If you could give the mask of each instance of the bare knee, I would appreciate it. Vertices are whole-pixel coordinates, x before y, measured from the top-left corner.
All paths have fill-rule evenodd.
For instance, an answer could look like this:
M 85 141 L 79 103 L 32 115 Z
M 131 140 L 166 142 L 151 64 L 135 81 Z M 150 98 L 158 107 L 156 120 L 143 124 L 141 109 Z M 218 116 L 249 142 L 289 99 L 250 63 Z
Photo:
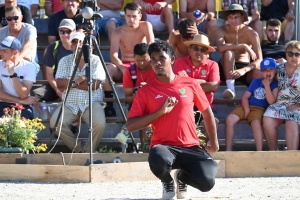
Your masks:
M 233 114 L 229 114 L 226 119 L 225 121 L 225 125 L 228 126 L 233 126 L 237 123 L 235 118 L 237 118 L 234 116 L 237 116 Z
M 217 24 L 217 20 L 216 19 L 213 19 L 209 20 L 207 24 L 208 30 L 212 31 L 217 29 L 218 25 Z
M 110 32 L 116 29 L 116 22 L 113 20 L 109 20 L 106 25 L 106 27 L 108 31 L 109 32 Z

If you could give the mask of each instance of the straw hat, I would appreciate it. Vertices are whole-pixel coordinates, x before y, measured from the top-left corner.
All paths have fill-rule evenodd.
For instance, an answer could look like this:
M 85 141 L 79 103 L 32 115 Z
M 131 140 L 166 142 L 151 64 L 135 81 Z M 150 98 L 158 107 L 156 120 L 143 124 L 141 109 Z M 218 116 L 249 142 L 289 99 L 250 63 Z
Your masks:
M 189 41 L 185 41 L 184 44 L 188 46 L 192 45 L 196 45 L 203 46 L 207 48 L 208 48 L 208 52 L 215 52 L 216 50 L 212 47 L 211 47 L 207 36 L 202 34 L 199 34 L 194 36 L 193 40 Z
M 233 11 L 240 11 L 244 17 L 244 18 L 243 22 L 248 21 L 248 16 L 247 12 L 244 11 L 242 6 L 238 4 L 231 4 L 228 8 L 228 10 L 222 11 L 220 13 L 220 18 L 226 20 L 227 20 L 227 16 Z

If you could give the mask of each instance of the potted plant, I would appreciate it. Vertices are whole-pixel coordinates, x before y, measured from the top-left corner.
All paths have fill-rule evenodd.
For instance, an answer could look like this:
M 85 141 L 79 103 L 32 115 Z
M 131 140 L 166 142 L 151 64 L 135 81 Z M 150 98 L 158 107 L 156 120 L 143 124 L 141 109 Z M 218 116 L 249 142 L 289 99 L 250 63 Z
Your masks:
M 4 116 L 0 118 L 0 153 L 15 153 L 24 152 L 28 154 L 30 150 L 34 153 L 37 152 L 46 151 L 47 147 L 47 144 L 35 145 L 35 143 L 37 138 L 37 134 L 46 127 L 42 124 L 41 119 L 37 118 L 31 120 L 29 119 L 21 118 L 21 110 L 25 108 L 22 105 L 16 104 L 16 106 L 12 106 L 12 108 L 6 108 L 2 111 L 4 111 Z

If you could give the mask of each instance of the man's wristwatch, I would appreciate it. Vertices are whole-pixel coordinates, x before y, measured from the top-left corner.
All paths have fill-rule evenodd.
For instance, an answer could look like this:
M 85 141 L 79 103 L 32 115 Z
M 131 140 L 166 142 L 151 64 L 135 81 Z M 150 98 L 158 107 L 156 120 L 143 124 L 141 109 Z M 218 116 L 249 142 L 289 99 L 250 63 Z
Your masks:
M 73 84 L 79 86 L 80 84 L 80 83 L 74 80 L 72 82 L 72 86 Z
M 14 73 L 14 74 L 9 77 L 11 78 L 17 78 L 17 73 Z

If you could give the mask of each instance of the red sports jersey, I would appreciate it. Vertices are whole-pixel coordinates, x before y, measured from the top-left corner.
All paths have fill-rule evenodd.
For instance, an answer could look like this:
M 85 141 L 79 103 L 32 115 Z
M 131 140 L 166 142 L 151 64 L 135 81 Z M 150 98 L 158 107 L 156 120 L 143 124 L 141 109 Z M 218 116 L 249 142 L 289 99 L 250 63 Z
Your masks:
M 156 2 L 163 2 L 163 0 L 144 0 L 145 3 L 149 3 L 153 6 Z M 145 11 L 148 13 L 146 14 L 159 15 L 161 14 L 161 10 L 157 11 L 152 10 L 154 11 L 147 11 L 149 10 Z
M 167 97 L 176 97 L 178 102 L 170 113 L 166 114 L 155 120 L 152 124 L 153 133 L 151 141 L 150 147 L 157 144 L 171 145 L 176 146 L 187 147 L 199 145 L 199 140 L 196 133 L 196 128 L 193 109 L 194 103 L 201 112 L 208 108 L 209 104 L 201 87 L 196 80 L 188 77 L 184 77 L 176 76 L 172 82 L 166 83 L 161 82 L 156 79 L 152 80 L 145 86 L 138 90 L 131 108 L 128 115 L 129 118 L 140 116 L 144 116 L 157 111 L 162 107 Z
M 209 59 L 205 59 L 199 66 L 195 67 L 191 61 L 190 56 L 185 57 L 177 58 L 174 64 L 173 69 L 174 73 L 180 75 L 183 73 L 188 75 L 190 77 L 196 79 L 202 79 L 208 82 L 214 82 L 214 81 L 219 83 L 220 81 L 219 67 L 217 63 L 216 62 Z M 213 107 L 212 103 L 213 101 L 214 93 L 212 92 L 207 92 L 209 93 L 205 93 L 208 100 L 211 106 L 212 107 Z
M 137 74 L 136 84 L 134 87 L 132 79 L 130 72 L 130 68 L 126 68 L 125 72 L 123 76 L 123 88 L 133 88 L 137 86 L 141 86 L 141 82 L 145 82 L 147 83 L 152 80 L 156 78 L 156 75 L 151 66 L 149 70 L 143 72 L 142 73 L 136 65 L 136 76 Z

